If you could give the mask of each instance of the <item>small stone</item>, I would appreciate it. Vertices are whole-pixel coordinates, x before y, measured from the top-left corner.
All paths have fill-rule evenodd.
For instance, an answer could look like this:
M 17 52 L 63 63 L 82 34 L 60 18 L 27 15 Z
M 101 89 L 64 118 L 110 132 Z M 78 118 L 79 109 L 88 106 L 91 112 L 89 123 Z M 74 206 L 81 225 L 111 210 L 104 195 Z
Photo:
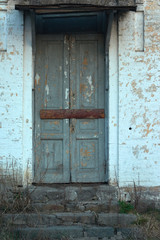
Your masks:
M 87 232 L 87 236 L 92 237 L 96 237 L 103 238 L 107 236 L 110 237 L 114 236 L 114 229 L 111 227 L 99 227 L 96 226 L 92 227 L 86 227 L 85 231 Z
M 116 240 L 116 238 L 115 237 L 111 237 L 111 240 Z
M 71 189 L 66 189 L 66 192 L 65 199 L 69 201 L 75 201 L 77 198 L 77 192 L 75 190 Z
M 118 236 L 117 235 L 116 240 L 122 240 L 124 238 L 122 236 Z

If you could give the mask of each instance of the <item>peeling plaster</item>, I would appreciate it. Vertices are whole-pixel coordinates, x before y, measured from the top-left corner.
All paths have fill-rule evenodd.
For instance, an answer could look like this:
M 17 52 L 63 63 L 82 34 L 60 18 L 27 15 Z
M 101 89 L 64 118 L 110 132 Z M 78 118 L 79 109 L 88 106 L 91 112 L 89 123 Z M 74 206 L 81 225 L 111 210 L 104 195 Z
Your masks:
M 135 80 L 134 79 L 131 83 L 133 89 L 133 93 L 137 95 L 140 99 L 143 99 L 144 98 L 143 91 L 141 87 L 137 88 L 137 84 Z
M 45 87 L 45 92 L 46 90 L 47 95 L 49 95 L 49 88 L 48 83 Z
M 39 85 L 40 79 L 40 77 L 38 73 L 36 73 L 35 78 L 35 84 L 38 85 Z
M 67 100 L 69 96 L 69 89 L 67 87 L 65 90 L 65 99 Z

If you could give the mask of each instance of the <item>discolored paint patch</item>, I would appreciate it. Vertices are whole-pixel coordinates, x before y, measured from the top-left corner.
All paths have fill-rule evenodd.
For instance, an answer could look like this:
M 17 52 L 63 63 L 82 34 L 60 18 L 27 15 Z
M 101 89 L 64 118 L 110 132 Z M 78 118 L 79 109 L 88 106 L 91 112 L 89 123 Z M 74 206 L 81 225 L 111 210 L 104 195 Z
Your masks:
M 149 153 L 149 148 L 148 150 L 147 145 L 143 145 L 145 146 L 142 146 L 142 151 L 143 149 L 144 153 Z
M 87 88 L 87 85 L 83 83 L 80 83 L 80 93 L 85 92 Z
M 35 78 L 35 85 L 39 85 L 40 81 L 40 77 L 38 73 L 36 73 Z
M 136 124 L 136 121 L 138 117 L 138 113 L 136 111 L 132 116 L 131 120 L 131 124 Z
M 47 84 L 47 78 L 46 76 L 45 83 L 45 87 Z
M 88 65 L 88 61 L 86 57 L 85 57 L 82 64 L 86 66 Z
M 146 116 L 148 111 L 148 109 L 145 109 L 145 113 L 141 116 L 143 116 L 143 122 L 146 123 L 149 121 L 148 117 Z
M 144 137 L 147 137 L 149 134 L 150 133 L 154 130 L 152 129 L 150 129 L 151 124 L 149 122 L 147 125 L 147 128 L 142 131 L 147 134 L 144 135 Z
M 82 122 L 83 125 L 85 125 L 89 124 L 89 122 Z
M 48 83 L 45 87 L 45 92 L 46 90 L 47 95 L 49 95 L 49 88 Z
M 144 145 L 140 147 L 139 145 L 134 146 L 136 147 L 132 147 L 132 151 L 134 156 L 135 156 L 136 159 L 139 159 L 139 155 L 143 153 L 148 154 L 149 153 L 149 149 L 148 149 L 147 145 Z M 146 156 L 145 159 L 147 159 Z
M 80 150 L 80 153 L 83 158 L 84 157 L 90 157 L 91 156 L 91 152 L 89 152 L 86 148 L 85 151 L 82 147 Z
M 138 145 L 134 147 L 132 147 L 133 156 L 134 155 L 137 159 L 139 155 L 139 146 Z
M 55 125 L 59 125 L 61 123 L 59 121 L 55 121 L 53 122 Z
M 69 89 L 67 87 L 65 90 L 65 99 L 66 101 L 69 97 Z M 73 97 L 73 92 L 72 95 Z
M 143 93 L 141 92 L 143 92 L 142 88 L 139 87 L 139 88 L 136 87 L 137 85 L 136 81 L 134 79 L 131 83 L 131 85 L 133 89 L 133 93 L 137 95 L 140 99 L 143 99 L 144 97 Z
M 81 162 L 81 166 L 83 167 L 86 167 L 87 165 L 87 163 L 85 163 Z
M 152 128 L 153 127 L 156 125 L 160 125 L 160 121 L 158 119 L 156 122 L 152 124 Z
M 147 90 L 146 88 L 146 92 L 156 92 L 157 90 L 157 88 L 155 84 L 152 84 Z
M 46 108 L 48 102 L 46 98 L 45 100 L 45 104 L 44 104 Z

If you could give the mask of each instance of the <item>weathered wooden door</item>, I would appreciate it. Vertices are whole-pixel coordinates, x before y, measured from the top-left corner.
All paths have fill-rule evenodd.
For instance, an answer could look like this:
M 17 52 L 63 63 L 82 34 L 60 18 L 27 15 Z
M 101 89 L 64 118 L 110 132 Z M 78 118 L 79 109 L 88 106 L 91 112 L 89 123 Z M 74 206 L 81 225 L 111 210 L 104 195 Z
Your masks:
M 104 182 L 105 178 L 104 140 L 104 44 L 103 35 L 99 34 L 75 34 L 69 35 L 42 35 L 37 36 L 36 70 L 35 79 L 35 180 L 50 183 L 87 182 Z

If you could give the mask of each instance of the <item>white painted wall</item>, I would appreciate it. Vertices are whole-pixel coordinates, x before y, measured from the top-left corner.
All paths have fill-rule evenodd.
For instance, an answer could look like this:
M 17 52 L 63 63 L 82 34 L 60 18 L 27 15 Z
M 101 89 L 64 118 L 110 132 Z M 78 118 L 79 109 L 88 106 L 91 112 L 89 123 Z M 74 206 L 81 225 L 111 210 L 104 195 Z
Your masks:
M 160 78 L 160 35 L 159 31 L 160 21 L 160 6 L 158 0 L 151 1 L 145 0 L 143 4 L 138 4 L 138 13 L 130 12 L 122 14 L 116 15 L 112 28 L 110 47 L 109 100 L 109 179 L 111 184 L 116 184 L 117 180 L 121 186 L 132 185 L 134 180 L 138 184 L 146 186 L 158 186 L 160 181 L 160 104 L 159 106 L 160 90 L 159 84 Z M 32 139 L 32 82 L 33 78 L 32 47 L 31 22 L 28 16 L 24 23 L 23 13 L 15 10 L 13 1 L 9 1 L 8 4 L 0 2 L 0 29 L 1 33 L 0 38 L 0 124 L 0 168 L 5 168 L 8 163 L 11 168 L 15 161 L 22 180 L 24 183 L 28 177 L 32 182 L 33 166 Z M 143 11 L 144 13 L 144 25 L 143 22 Z
M 160 36 L 159 30 L 160 22 L 160 6 L 158 0 L 151 1 L 147 0 L 142 4 L 138 4 L 138 13 L 130 12 L 118 16 L 119 22 L 117 25 L 118 31 L 118 50 L 115 49 L 115 34 L 116 36 L 115 24 L 113 25 L 110 52 L 111 59 L 118 54 L 118 63 L 111 60 L 110 65 L 110 142 L 110 179 L 111 183 L 115 183 L 115 171 L 120 186 L 133 185 L 133 180 L 137 184 L 145 186 L 158 186 L 160 182 L 160 107 L 159 103 L 160 97 L 160 89 L 159 85 L 160 79 Z M 144 26 L 144 42 L 142 32 L 142 23 Z M 117 143 L 117 149 L 115 149 L 114 143 Z M 142 21 L 144 13 L 144 25 Z M 115 102 L 117 100 L 117 109 Z M 114 88 L 116 92 L 113 94 Z M 116 166 L 116 159 L 118 162 Z M 118 130 L 117 127 L 117 121 L 118 123 Z
M 34 103 L 33 105 L 34 97 L 32 100 L 33 95 L 34 85 L 33 81 L 34 77 L 34 66 L 33 55 L 34 57 L 33 48 L 33 34 L 32 18 L 30 14 L 26 13 L 24 17 L 24 50 L 23 55 L 24 53 L 23 60 L 24 64 L 23 69 L 23 140 L 22 144 L 23 154 L 23 183 L 25 183 L 32 182 L 33 176 L 34 156 L 32 148 L 33 148 L 33 133 L 34 127 L 33 129 L 34 107 Z
M 18 171 L 22 171 L 22 122 L 23 114 L 22 110 L 23 96 L 23 12 L 13 11 L 7 8 L 7 5 L 3 4 L 0 4 L 0 32 L 4 33 L 0 38 L 0 168 L 6 169 L 7 164 L 10 168 L 17 163 Z
M 19 185 L 32 179 L 32 138 L 32 82 L 33 76 L 32 53 L 32 34 L 31 21 L 30 17 L 26 17 L 24 22 L 24 16 L 23 12 L 13 10 L 15 5 L 4 3 L 2 5 L 0 1 L 0 32 L 4 33 L 0 37 L 0 114 L 0 169 L 13 171 L 17 176 Z

